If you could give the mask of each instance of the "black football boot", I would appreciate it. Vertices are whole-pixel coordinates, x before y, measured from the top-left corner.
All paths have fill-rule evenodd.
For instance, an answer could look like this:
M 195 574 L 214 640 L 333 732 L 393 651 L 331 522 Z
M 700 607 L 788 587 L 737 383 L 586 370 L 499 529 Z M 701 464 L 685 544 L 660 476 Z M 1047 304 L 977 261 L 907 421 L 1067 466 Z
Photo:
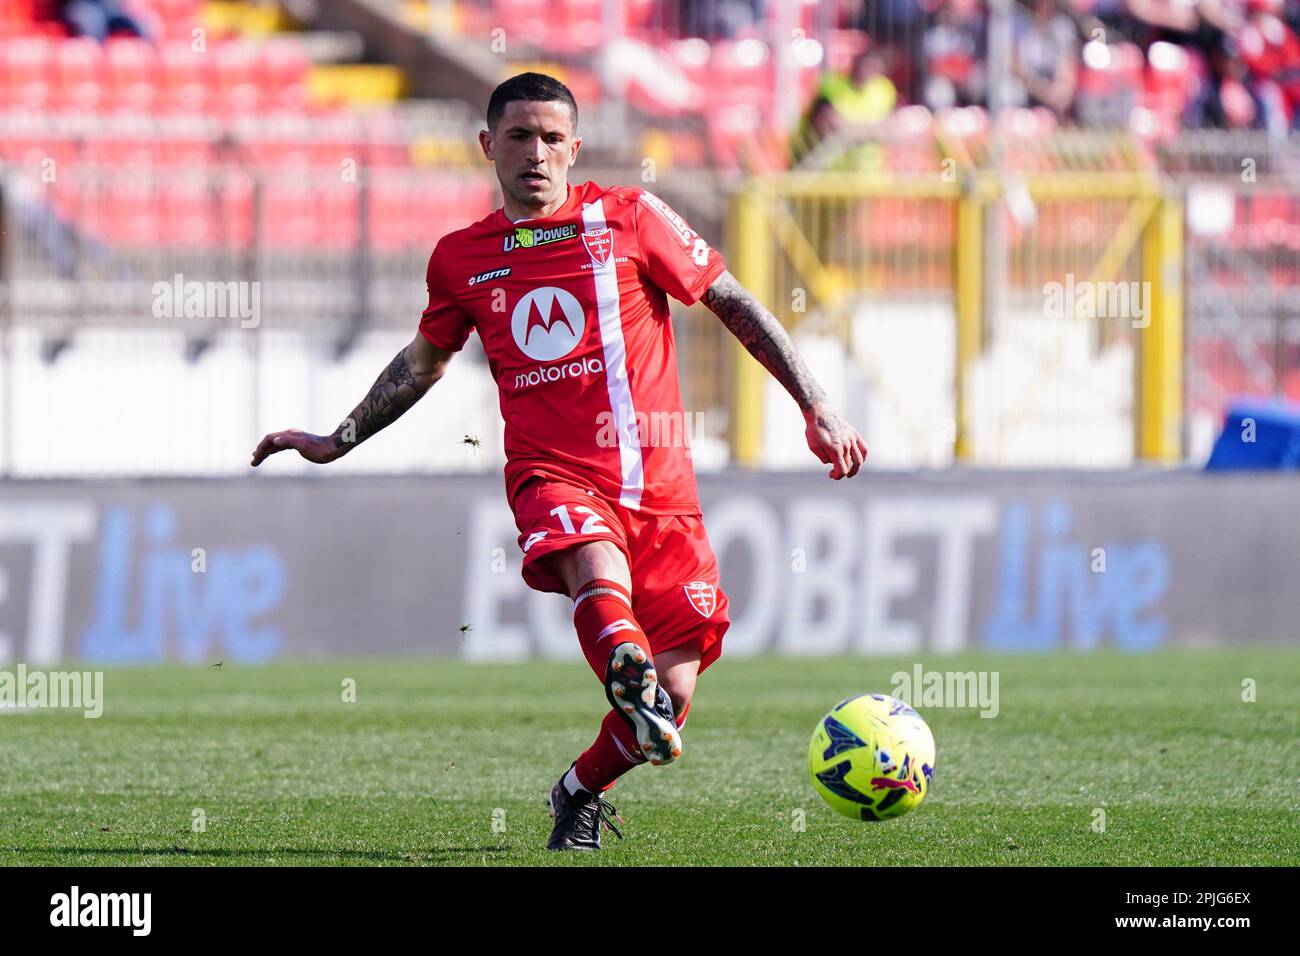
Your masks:
M 548 809 L 555 823 L 546 848 L 550 850 L 572 850 L 589 851 L 601 849 L 600 832 L 602 828 L 607 829 L 621 840 L 621 833 L 613 824 L 610 818 L 622 821 L 613 805 L 604 800 L 603 796 L 580 789 L 577 793 L 571 795 L 563 784 L 567 771 L 552 788 L 547 800 Z

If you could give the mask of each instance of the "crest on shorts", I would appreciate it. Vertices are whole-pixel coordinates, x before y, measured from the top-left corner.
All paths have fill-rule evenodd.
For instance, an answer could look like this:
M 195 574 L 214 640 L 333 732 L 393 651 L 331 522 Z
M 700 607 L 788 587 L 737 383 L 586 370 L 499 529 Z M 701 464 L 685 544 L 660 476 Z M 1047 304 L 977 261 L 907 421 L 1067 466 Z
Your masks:
M 707 618 L 711 616 L 716 606 L 716 591 L 713 585 L 702 581 L 693 581 L 682 586 L 690 603 L 703 617 Z
M 600 266 L 608 263 L 612 250 L 612 235 L 609 226 L 597 229 L 584 231 L 581 238 L 593 262 Z

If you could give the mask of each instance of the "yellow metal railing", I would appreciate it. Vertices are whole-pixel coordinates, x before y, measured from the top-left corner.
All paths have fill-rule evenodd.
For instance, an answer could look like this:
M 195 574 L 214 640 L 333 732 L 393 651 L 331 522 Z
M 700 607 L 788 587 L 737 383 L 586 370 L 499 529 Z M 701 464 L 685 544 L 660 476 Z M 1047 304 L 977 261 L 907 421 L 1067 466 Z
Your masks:
M 730 224 L 729 263 L 735 275 L 792 328 L 817 312 L 820 329 L 836 329 L 851 347 L 853 309 L 860 303 L 920 293 L 951 298 L 954 324 L 953 459 L 997 463 L 1000 445 L 974 441 L 973 422 L 990 418 L 972 387 L 973 370 L 987 356 L 999 325 L 999 303 L 1014 297 L 1021 317 L 1043 313 L 1044 283 L 1067 276 L 1071 284 L 1136 283 L 1146 303 L 1144 314 L 1127 324 L 1080 312 L 1074 303 L 1059 327 L 1064 333 L 1069 322 L 1087 322 L 1092 341 L 1132 346 L 1135 386 L 1103 399 L 1128 416 L 1132 429 L 1132 454 L 1144 460 L 1168 462 L 1180 459 L 1182 331 L 1181 200 L 1162 194 L 1157 177 L 1139 170 L 1065 170 L 1003 178 L 984 170 L 956 182 L 939 176 L 801 172 L 752 180 L 734 199 Z M 738 351 L 731 436 L 734 460 L 754 466 L 762 462 L 764 372 L 756 363 Z M 1061 344 L 1025 358 L 1024 385 L 1013 412 L 1000 412 L 999 428 L 1042 413 L 1043 397 L 1057 388 L 1064 366 L 1077 360 L 1078 335 L 1062 336 Z M 1029 200 L 1038 215 L 1027 225 L 1007 227 L 1012 189 Z M 990 238 L 1001 244 L 998 257 L 990 254 Z

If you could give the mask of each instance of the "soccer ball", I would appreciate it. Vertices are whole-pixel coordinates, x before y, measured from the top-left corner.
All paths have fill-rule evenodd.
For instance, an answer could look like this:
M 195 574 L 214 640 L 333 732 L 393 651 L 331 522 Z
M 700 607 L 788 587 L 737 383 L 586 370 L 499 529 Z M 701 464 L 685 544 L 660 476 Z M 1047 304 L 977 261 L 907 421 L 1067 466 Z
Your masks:
M 809 769 L 814 789 L 836 811 L 854 819 L 877 821 L 902 815 L 920 804 L 928 791 L 935 763 L 935 745 L 930 729 L 916 711 L 896 698 L 880 694 L 866 694 L 843 700 L 818 722 L 809 747 Z

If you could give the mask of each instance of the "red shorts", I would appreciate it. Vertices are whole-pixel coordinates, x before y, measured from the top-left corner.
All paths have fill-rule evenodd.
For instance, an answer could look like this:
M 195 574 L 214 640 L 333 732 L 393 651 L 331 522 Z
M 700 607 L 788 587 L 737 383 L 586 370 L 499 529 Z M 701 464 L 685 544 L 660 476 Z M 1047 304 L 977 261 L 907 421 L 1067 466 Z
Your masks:
M 545 592 L 568 593 L 561 579 L 542 557 L 591 541 L 610 541 L 620 548 L 627 558 L 631 572 L 633 612 L 649 640 L 652 654 L 698 641 L 701 672 L 720 656 L 722 639 L 729 626 L 728 599 L 720 587 L 718 565 L 699 515 L 651 515 L 629 510 L 600 496 L 596 491 L 565 480 L 539 477 L 527 481 L 518 491 L 512 504 L 523 556 L 522 577 L 531 588 Z

